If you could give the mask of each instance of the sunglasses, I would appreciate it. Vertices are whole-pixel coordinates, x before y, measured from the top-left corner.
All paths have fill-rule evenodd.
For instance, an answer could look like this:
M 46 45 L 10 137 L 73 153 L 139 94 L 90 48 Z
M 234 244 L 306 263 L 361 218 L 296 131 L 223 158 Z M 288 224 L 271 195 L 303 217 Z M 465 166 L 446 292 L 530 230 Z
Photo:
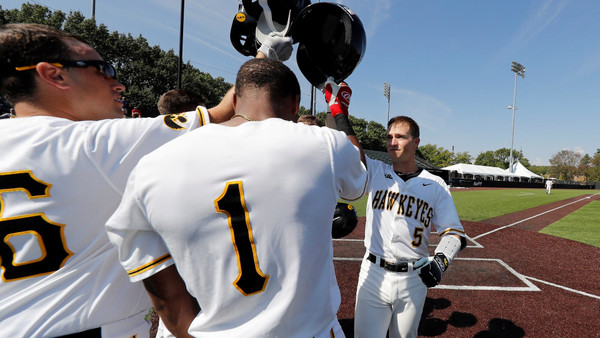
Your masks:
M 81 60 L 73 61 L 64 60 L 60 61 L 50 62 L 50 64 L 57 67 L 66 68 L 72 67 L 81 68 L 86 68 L 91 66 L 96 67 L 99 71 L 105 75 L 110 78 L 116 79 L 116 71 L 112 64 L 106 61 L 100 60 Z M 14 67 L 18 71 L 23 71 L 33 69 L 38 65 L 32 65 L 30 66 Z

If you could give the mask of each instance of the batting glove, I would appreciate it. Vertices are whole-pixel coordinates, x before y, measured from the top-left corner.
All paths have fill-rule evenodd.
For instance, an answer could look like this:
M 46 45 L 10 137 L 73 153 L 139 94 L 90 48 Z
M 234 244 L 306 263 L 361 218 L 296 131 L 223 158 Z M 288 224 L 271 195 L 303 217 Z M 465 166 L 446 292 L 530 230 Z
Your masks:
M 275 32 L 271 32 L 267 38 L 262 42 L 261 46 L 258 50 L 267 56 L 267 58 L 277 60 L 282 62 L 288 60 L 290 57 L 293 49 L 292 44 L 292 38 L 279 35 Z
M 429 264 L 421 268 L 420 269 L 418 274 L 423 282 L 428 288 L 437 286 L 441 281 L 442 275 L 446 270 L 448 266 L 448 261 L 445 255 L 441 253 L 436 253 L 431 260 Z
M 333 117 L 339 114 L 343 114 L 348 116 L 348 107 L 351 99 L 352 91 L 345 82 L 341 82 L 338 86 L 330 77 L 325 84 L 324 91 L 326 100 L 328 104 L 331 113 Z

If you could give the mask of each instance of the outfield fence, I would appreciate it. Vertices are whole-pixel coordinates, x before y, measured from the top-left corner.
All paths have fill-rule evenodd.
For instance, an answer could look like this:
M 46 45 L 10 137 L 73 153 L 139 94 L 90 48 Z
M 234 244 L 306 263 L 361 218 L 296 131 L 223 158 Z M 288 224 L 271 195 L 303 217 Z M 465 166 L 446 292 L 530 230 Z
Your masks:
M 517 182 L 507 181 L 485 180 L 469 179 L 452 177 L 449 182 L 451 187 L 493 187 L 516 188 L 536 188 L 545 189 L 544 183 L 538 182 Z M 571 182 L 555 180 L 552 189 L 600 189 L 600 182 Z

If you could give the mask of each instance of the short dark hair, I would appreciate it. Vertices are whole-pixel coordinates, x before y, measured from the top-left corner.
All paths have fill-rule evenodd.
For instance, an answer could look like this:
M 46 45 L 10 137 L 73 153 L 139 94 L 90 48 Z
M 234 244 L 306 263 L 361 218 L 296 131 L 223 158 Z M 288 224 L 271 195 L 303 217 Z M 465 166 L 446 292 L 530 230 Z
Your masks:
M 304 115 L 299 116 L 297 122 L 299 123 L 303 123 L 309 125 L 314 125 L 321 126 L 321 122 L 319 118 L 315 115 L 311 115 L 306 114 Z
M 157 104 L 159 112 L 163 115 L 168 114 L 185 112 L 195 110 L 198 105 L 205 105 L 207 99 L 202 95 L 190 90 L 182 89 L 172 89 L 162 94 Z
M 38 74 L 34 71 L 17 71 L 15 67 L 35 65 L 40 62 L 50 62 L 58 60 L 71 59 L 75 54 L 65 42 L 66 39 L 75 39 L 86 43 L 83 39 L 77 36 L 45 25 L 37 24 L 14 23 L 0 26 L 0 94 L 14 107 L 15 103 L 31 99 L 36 90 L 34 77 Z
M 272 102 L 276 102 L 280 99 L 300 96 L 300 87 L 297 79 L 294 73 L 285 65 L 282 62 L 265 58 L 256 58 L 248 60 L 242 65 L 237 74 L 235 86 L 235 96 L 242 97 L 247 90 L 255 89 L 263 89 L 268 91 Z
M 420 137 L 420 129 L 418 124 L 411 118 L 407 116 L 398 116 L 394 117 L 388 121 L 387 130 L 389 130 L 392 125 L 400 123 L 404 123 L 408 125 L 409 127 L 409 132 L 411 136 L 415 139 Z

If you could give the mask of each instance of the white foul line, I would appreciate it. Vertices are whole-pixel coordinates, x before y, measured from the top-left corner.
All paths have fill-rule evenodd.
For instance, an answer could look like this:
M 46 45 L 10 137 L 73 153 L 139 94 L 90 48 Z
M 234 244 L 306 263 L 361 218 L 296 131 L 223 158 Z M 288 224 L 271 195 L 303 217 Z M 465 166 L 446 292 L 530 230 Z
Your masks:
M 505 226 L 500 227 L 485 233 L 481 234 L 477 236 L 473 237 L 473 239 L 477 239 L 495 232 L 524 222 L 540 216 L 554 211 L 578 202 L 591 198 L 591 196 L 589 196 L 566 204 L 547 211 L 541 213 L 527 218 L 513 223 Z
M 600 301 L 600 296 L 581 291 L 573 289 L 563 286 L 549 282 L 534 278 L 533 277 L 525 276 L 528 279 L 538 282 L 542 283 L 559 288 L 576 293 L 593 298 L 599 299 Z

